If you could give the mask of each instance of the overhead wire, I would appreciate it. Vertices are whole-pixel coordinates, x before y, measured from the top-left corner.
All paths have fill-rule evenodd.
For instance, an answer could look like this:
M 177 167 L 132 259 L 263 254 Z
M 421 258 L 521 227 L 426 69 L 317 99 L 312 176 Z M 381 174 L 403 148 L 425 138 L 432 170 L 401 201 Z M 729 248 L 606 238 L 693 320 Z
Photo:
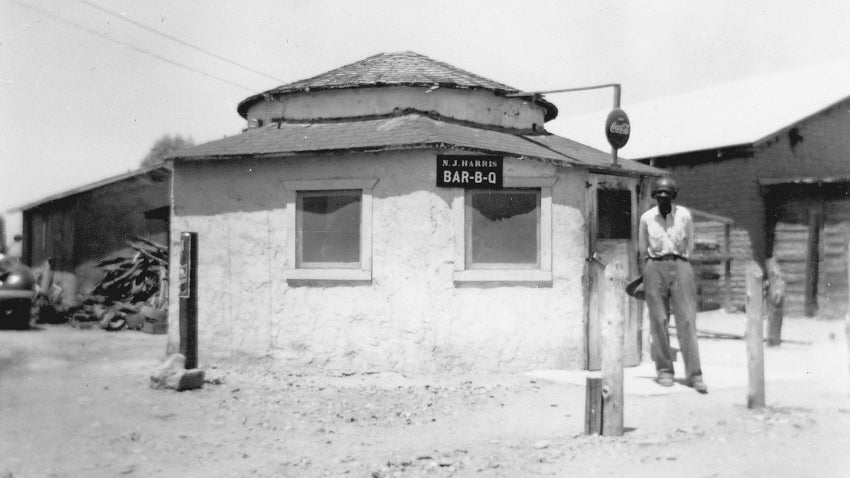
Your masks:
M 222 82 L 251 92 L 255 94 L 258 90 L 229 80 L 225 78 L 203 71 L 193 67 L 170 59 L 145 49 L 141 48 L 129 43 L 109 36 L 64 18 L 40 8 L 19 0 L 10 0 L 20 6 L 31 10 L 51 18 L 74 28 L 114 43 L 121 45 L 138 52 L 175 66 Z
M 86 0 L 73 0 L 79 3 L 91 7 L 113 17 L 131 24 L 137 27 L 187 47 L 243 69 L 280 83 L 284 83 L 284 81 L 267 74 L 263 72 L 234 61 L 198 46 L 194 45 L 183 40 L 156 29 L 112 11 L 94 3 Z

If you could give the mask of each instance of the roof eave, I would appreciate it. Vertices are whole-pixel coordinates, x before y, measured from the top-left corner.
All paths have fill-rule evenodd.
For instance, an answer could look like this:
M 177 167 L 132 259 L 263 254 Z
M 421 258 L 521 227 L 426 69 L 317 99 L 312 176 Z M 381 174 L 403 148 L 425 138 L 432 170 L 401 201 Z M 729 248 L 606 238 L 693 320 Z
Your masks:
M 394 151 L 403 151 L 427 149 L 449 149 L 503 155 L 519 158 L 526 158 L 555 163 L 565 166 L 579 166 L 581 163 L 565 156 L 560 158 L 526 155 L 480 147 L 466 146 L 440 141 L 413 143 L 390 145 L 379 145 L 333 149 L 322 149 L 257 153 L 206 154 L 177 156 L 169 158 L 171 162 L 192 161 L 211 161 L 233 159 L 266 159 L 326 154 L 375 153 Z
M 756 181 L 760 188 L 784 187 L 790 185 L 813 186 L 817 186 L 837 184 L 850 184 L 850 176 L 826 176 L 822 177 L 816 176 L 801 176 L 799 177 L 767 178 L 761 178 Z
M 104 186 L 134 177 L 138 177 L 155 171 L 159 171 L 163 173 L 171 173 L 171 167 L 165 163 L 142 168 L 110 177 L 91 183 L 48 196 L 44 198 L 19 206 L 7 210 L 8 213 L 30 210 L 51 202 L 59 200 Z
M 717 156 L 717 160 L 729 159 L 741 156 L 730 155 L 725 158 L 722 152 L 725 150 L 735 150 L 747 153 L 752 154 L 754 143 L 739 143 L 723 146 L 719 146 L 680 152 L 644 156 L 639 158 L 633 158 L 632 160 L 643 164 L 647 164 L 653 160 L 668 160 L 676 157 L 685 156 L 692 156 L 700 154 L 704 154 L 714 152 Z
M 843 97 L 843 98 L 828 105 L 814 112 L 769 133 L 753 141 L 753 145 L 759 146 L 788 131 L 804 123 L 809 121 L 815 117 L 825 113 L 833 109 L 846 102 L 850 101 L 850 97 Z
M 356 148 L 328 149 L 258 153 L 213 155 L 208 154 L 174 157 L 170 159 L 177 163 L 185 161 L 216 161 L 232 159 L 263 159 L 286 158 L 314 155 L 325 155 L 357 153 L 377 153 L 393 151 L 405 151 L 427 149 L 448 149 L 507 156 L 519 159 L 526 159 L 565 167 L 585 169 L 592 173 L 600 173 L 609 175 L 634 177 L 641 176 L 662 176 L 668 173 L 658 168 L 644 169 L 646 166 L 639 169 L 632 169 L 625 167 L 621 163 L 617 165 L 595 165 L 564 155 L 560 158 L 545 156 L 523 155 L 515 153 L 479 147 L 464 146 L 445 142 L 424 142 L 399 145 L 372 146 Z
M 458 85 L 450 83 L 428 82 L 411 82 L 407 83 L 382 83 L 351 85 L 328 86 L 292 89 L 274 89 L 253 95 L 241 101 L 237 106 L 237 113 L 247 120 L 247 113 L 251 106 L 265 99 L 278 96 L 283 96 L 300 93 L 306 93 L 320 91 L 372 88 L 378 88 L 399 86 L 416 87 L 435 87 L 464 90 L 476 90 L 489 91 L 498 96 L 504 96 L 510 93 L 516 93 L 516 90 L 504 90 L 482 87 Z M 557 107 L 537 94 L 532 101 L 545 109 L 544 122 L 557 118 L 558 112 Z

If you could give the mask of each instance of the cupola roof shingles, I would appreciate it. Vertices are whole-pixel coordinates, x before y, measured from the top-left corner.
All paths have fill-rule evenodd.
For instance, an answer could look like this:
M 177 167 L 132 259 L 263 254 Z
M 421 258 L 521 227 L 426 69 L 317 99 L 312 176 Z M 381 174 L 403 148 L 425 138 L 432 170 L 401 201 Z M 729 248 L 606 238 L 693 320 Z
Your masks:
M 241 116 L 247 117 L 248 108 L 270 96 L 313 91 L 369 87 L 401 86 L 444 87 L 449 88 L 487 90 L 499 95 L 519 92 L 520 90 L 469 72 L 454 66 L 411 51 L 403 52 L 381 53 L 310 78 L 293 82 L 247 98 L 238 104 L 237 111 Z M 532 100 L 545 108 L 545 121 L 553 119 L 557 116 L 557 107 L 539 96 Z

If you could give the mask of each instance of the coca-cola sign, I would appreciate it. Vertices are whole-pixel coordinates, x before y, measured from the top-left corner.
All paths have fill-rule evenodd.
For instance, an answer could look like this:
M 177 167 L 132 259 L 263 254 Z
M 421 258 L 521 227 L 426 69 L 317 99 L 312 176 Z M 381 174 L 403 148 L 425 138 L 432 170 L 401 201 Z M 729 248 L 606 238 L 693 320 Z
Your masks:
M 605 134 L 610 145 L 615 149 L 619 149 L 626 145 L 629 139 L 630 133 L 630 122 L 626 112 L 616 107 L 609 114 L 605 122 Z

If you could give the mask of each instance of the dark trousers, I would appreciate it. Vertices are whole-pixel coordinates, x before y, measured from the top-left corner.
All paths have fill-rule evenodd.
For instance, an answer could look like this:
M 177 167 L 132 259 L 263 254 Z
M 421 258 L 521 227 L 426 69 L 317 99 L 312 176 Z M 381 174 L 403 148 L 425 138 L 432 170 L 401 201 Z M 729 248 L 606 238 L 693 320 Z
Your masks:
M 657 260 L 649 259 L 644 270 L 644 281 L 645 299 L 648 306 L 652 340 L 652 356 L 659 373 L 674 373 L 674 363 L 668 333 L 669 313 L 674 314 L 678 341 L 685 365 L 687 378 L 702 375 L 696 332 L 696 285 L 692 268 L 689 262 L 682 260 Z

